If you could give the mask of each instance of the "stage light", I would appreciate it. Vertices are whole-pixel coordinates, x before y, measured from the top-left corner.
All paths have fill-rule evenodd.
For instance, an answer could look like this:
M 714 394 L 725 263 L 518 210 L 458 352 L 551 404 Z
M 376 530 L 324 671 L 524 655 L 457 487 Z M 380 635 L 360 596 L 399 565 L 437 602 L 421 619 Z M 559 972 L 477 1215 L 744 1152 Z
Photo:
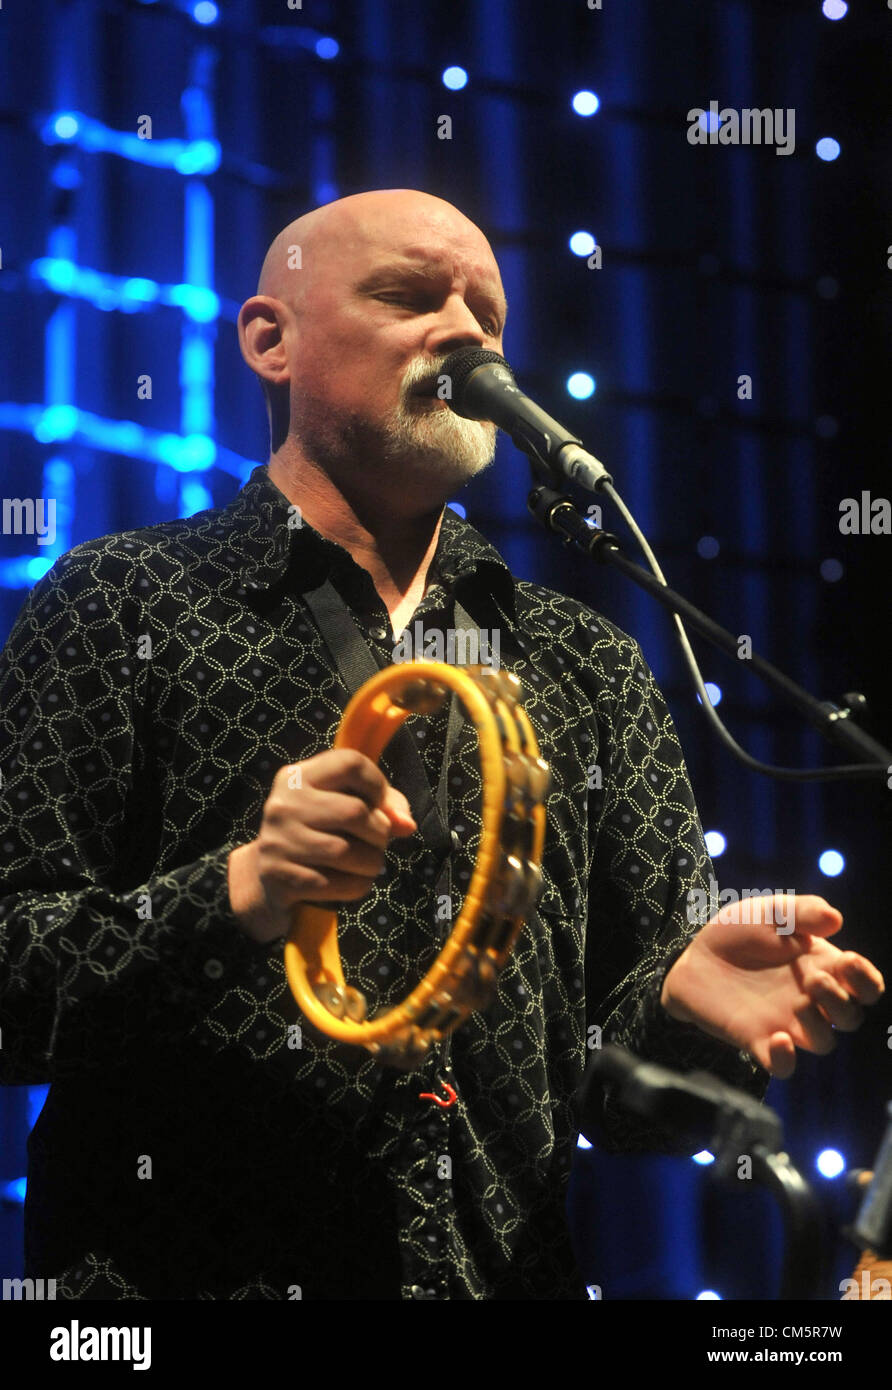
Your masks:
M 198 0 L 193 9 L 193 17 L 197 23 L 204 25 L 209 25 L 215 23 L 219 16 L 218 6 L 211 0 Z
M 836 558 L 828 558 L 821 563 L 820 570 L 821 577 L 826 581 L 831 583 L 836 582 L 841 578 L 844 572 L 844 567 Z
M 692 1160 L 702 1166 L 707 1166 L 715 1161 L 715 1156 L 708 1150 L 704 1149 L 693 1155 Z
M 825 17 L 831 20 L 838 20 L 844 17 L 848 10 L 848 5 L 845 0 L 823 0 L 822 11 Z
M 79 131 L 79 121 L 75 115 L 67 113 L 61 113 L 53 120 L 52 128 L 56 136 L 61 140 L 72 140 Z
M 219 298 L 213 291 L 204 287 L 183 284 L 169 286 L 168 296 L 169 302 L 183 309 L 184 313 L 196 322 L 207 323 L 217 318 L 219 313 Z
M 711 559 L 716 557 L 720 551 L 720 543 L 715 537 L 707 535 L 700 538 L 697 543 L 697 552 L 702 558 Z
M 592 254 L 596 247 L 596 240 L 590 233 L 583 231 L 578 231 L 571 236 L 569 240 L 569 246 L 572 252 L 579 257 L 587 257 Z
M 596 382 L 588 373 L 579 372 L 571 374 L 566 383 L 566 388 L 570 395 L 579 400 L 587 399 L 592 396 L 596 388 Z
M 60 160 L 51 171 L 51 181 L 57 187 L 72 190 L 79 188 L 82 182 L 80 173 L 75 164 L 67 160 Z
M 704 683 L 706 691 L 712 706 L 716 706 L 721 703 L 722 695 L 721 688 L 714 683 L 708 681 Z M 698 692 L 696 695 L 698 702 L 702 704 L 702 700 Z
M 840 151 L 840 146 L 838 141 L 831 137 L 824 137 L 817 142 L 815 149 L 819 158 L 825 161 L 832 161 L 839 157 Z
M 820 1151 L 816 1158 L 815 1163 L 816 1168 L 823 1177 L 831 1179 L 837 1177 L 845 1170 L 846 1166 L 844 1158 L 840 1152 L 831 1148 Z
M 0 1201 L 23 1206 L 25 1200 L 26 1192 L 26 1177 L 21 1177 L 0 1185 Z
M 720 117 L 718 112 L 711 110 L 707 110 L 702 112 L 699 118 L 699 123 L 702 129 L 708 132 L 718 131 L 720 124 Z
M 577 1140 L 577 1148 L 582 1149 L 591 1149 L 592 1145 L 581 1133 Z
M 573 95 L 572 102 L 572 107 L 578 115 L 586 117 L 590 116 L 599 110 L 600 100 L 596 94 L 588 90 L 580 90 Z
M 75 406 L 64 404 L 56 404 L 48 407 L 42 412 L 35 424 L 33 431 L 35 439 L 44 444 L 64 439 L 70 439 L 76 430 L 78 422 L 78 412 Z
M 451 500 L 447 505 L 462 518 L 466 518 L 467 513 L 463 504 Z
M 465 69 L 459 66 L 450 66 L 442 73 L 442 81 L 445 86 L 451 90 L 459 90 L 465 87 L 468 81 L 468 75 Z
M 723 854 L 727 846 L 726 838 L 720 831 L 710 831 L 705 833 L 705 840 L 706 846 L 711 858 L 715 859 Z
M 328 61 L 337 57 L 340 50 L 338 42 L 333 37 L 327 36 L 323 36 L 316 42 L 315 51 L 319 58 Z
M 844 856 L 836 850 L 826 850 L 819 856 L 818 863 L 819 870 L 826 876 L 833 877 L 840 875 L 845 866 Z
M 696 1297 L 696 1301 L 722 1301 L 721 1296 L 716 1292 L 712 1290 L 703 1290 Z

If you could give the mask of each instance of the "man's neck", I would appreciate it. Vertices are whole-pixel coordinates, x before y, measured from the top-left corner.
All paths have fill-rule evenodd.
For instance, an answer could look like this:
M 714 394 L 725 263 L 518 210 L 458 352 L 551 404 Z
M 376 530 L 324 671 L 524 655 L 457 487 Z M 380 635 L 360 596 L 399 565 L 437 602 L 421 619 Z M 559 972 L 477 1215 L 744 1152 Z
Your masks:
M 410 499 L 368 494 L 360 485 L 347 496 L 319 466 L 302 461 L 298 467 L 273 455 L 268 466 L 270 480 L 300 510 L 302 518 L 323 536 L 341 545 L 367 571 L 391 619 L 394 633 L 400 634 L 425 594 L 429 569 L 438 541 L 444 507 L 413 512 Z

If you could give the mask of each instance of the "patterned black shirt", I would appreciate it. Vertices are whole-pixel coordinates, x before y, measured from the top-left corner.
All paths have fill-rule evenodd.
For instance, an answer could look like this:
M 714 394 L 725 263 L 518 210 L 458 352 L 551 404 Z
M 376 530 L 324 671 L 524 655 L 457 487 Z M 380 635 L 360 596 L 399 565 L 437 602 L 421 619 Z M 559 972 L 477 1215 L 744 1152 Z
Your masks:
M 658 1003 L 664 974 L 691 934 L 687 890 L 706 887 L 711 868 L 672 719 L 636 642 L 579 602 L 512 577 L 500 556 L 473 528 L 447 508 L 428 589 L 408 628 L 447 632 L 458 600 L 523 684 L 524 703 L 552 772 L 542 900 L 520 937 L 489 1010 L 473 1016 L 420 1072 L 401 1073 L 319 1035 L 301 1016 L 284 979 L 281 942 L 259 946 L 242 933 L 228 903 L 227 857 L 256 836 L 275 771 L 328 748 L 350 692 L 302 596 L 330 579 L 381 666 L 395 659 L 388 616 L 366 570 L 304 523 L 260 466 L 228 507 L 82 544 L 61 557 L 27 597 L 0 663 L 2 903 L 0 907 L 0 1081 L 52 1085 L 29 1142 L 25 1274 L 57 1279 L 57 1297 L 159 1299 L 584 1298 L 563 1208 L 578 1124 L 574 1101 L 590 1046 L 607 1037 L 683 1070 L 702 1065 L 759 1095 L 768 1076 L 745 1056 L 669 1019 Z M 371 1012 L 402 999 L 445 941 L 473 867 L 481 794 L 474 727 L 464 720 L 446 770 L 448 825 L 427 814 L 414 837 L 394 842 L 371 893 L 339 914 L 345 977 L 365 993 Z M 407 721 L 435 796 L 445 747 L 447 710 Z M 606 1102 L 604 1144 L 625 1150 L 657 1141 Z M 447 1078 L 459 1095 L 449 1109 L 421 1097 Z M 385 751 L 382 769 L 404 791 L 403 767 Z

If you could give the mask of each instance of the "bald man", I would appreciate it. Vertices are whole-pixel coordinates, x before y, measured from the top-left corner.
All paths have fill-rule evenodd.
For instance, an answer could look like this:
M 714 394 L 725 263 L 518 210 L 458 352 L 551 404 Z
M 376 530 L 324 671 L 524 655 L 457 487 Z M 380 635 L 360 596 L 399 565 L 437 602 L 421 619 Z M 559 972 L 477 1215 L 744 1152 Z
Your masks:
M 227 507 L 80 545 L 59 560 L 28 597 L 10 640 L 0 688 L 7 854 L 0 934 L 0 1080 L 53 1083 L 30 1140 L 25 1274 L 57 1280 L 57 1297 L 179 1299 L 583 1299 L 563 1207 L 579 1119 L 574 1105 L 589 1046 L 602 1035 L 682 1070 L 702 1066 L 755 1093 L 793 1070 L 797 1048 L 827 1053 L 884 989 L 871 962 L 831 944 L 842 917 L 820 897 L 759 899 L 760 912 L 728 909 L 698 927 L 690 905 L 711 883 L 711 867 L 672 719 L 636 642 L 580 603 L 513 576 L 495 549 L 444 503 L 494 456 L 494 427 L 457 418 L 435 392 L 442 363 L 459 346 L 501 347 L 507 307 L 497 265 L 484 234 L 454 207 L 423 192 L 388 190 L 348 197 L 298 219 L 276 237 L 239 319 L 240 348 L 267 396 L 272 453 Z M 416 632 L 495 634 L 500 663 L 516 674 L 552 779 L 543 865 L 544 891 L 504 970 L 496 999 L 406 1073 L 320 1035 L 301 1018 L 283 976 L 282 943 L 297 903 L 337 903 L 345 975 L 377 1011 L 400 1000 L 440 951 L 472 875 L 480 822 L 481 787 L 474 729 L 451 709 L 411 718 L 377 764 L 330 745 L 345 703 L 369 675 L 392 662 L 407 626 Z M 617 1149 L 672 1142 L 622 1117 L 604 1097 L 602 1142 Z

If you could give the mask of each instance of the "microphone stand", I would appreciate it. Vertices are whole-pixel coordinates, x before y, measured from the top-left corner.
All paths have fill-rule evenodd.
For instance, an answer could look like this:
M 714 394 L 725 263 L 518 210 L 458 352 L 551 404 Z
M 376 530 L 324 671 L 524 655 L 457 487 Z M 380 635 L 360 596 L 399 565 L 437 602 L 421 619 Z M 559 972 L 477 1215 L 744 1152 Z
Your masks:
M 587 554 L 598 563 L 609 563 L 626 575 L 665 607 L 676 614 L 718 648 L 736 657 L 739 639 L 676 591 L 660 582 L 646 570 L 625 556 L 615 535 L 591 524 L 571 499 L 548 485 L 539 483 L 529 494 L 527 504 L 530 511 L 544 526 Z M 784 697 L 826 738 L 839 745 L 858 759 L 870 759 L 860 775 L 886 777 L 892 767 L 892 753 L 855 724 L 851 716 L 854 709 L 862 709 L 867 705 L 863 695 L 852 693 L 842 696 L 846 709 L 815 698 L 771 663 L 752 652 L 746 663 L 761 679 Z M 550 481 L 555 481 L 553 474 L 547 469 Z M 827 768 L 828 778 L 834 769 Z
M 810 1185 L 782 1147 L 782 1124 L 776 1112 L 747 1094 L 706 1072 L 681 1073 L 643 1060 L 614 1043 L 593 1054 L 577 1097 L 581 1115 L 580 1130 L 592 1142 L 597 1142 L 599 1115 L 606 1089 L 612 1092 L 615 1103 L 697 1147 L 705 1147 L 716 1156 L 715 1177 L 741 1190 L 736 1173 L 741 1156 L 751 1158 L 753 1179 L 771 1192 L 781 1206 L 784 1221 L 785 1251 L 778 1297 L 782 1300 L 809 1300 L 820 1298 L 826 1272 L 825 1225 L 822 1210 Z

